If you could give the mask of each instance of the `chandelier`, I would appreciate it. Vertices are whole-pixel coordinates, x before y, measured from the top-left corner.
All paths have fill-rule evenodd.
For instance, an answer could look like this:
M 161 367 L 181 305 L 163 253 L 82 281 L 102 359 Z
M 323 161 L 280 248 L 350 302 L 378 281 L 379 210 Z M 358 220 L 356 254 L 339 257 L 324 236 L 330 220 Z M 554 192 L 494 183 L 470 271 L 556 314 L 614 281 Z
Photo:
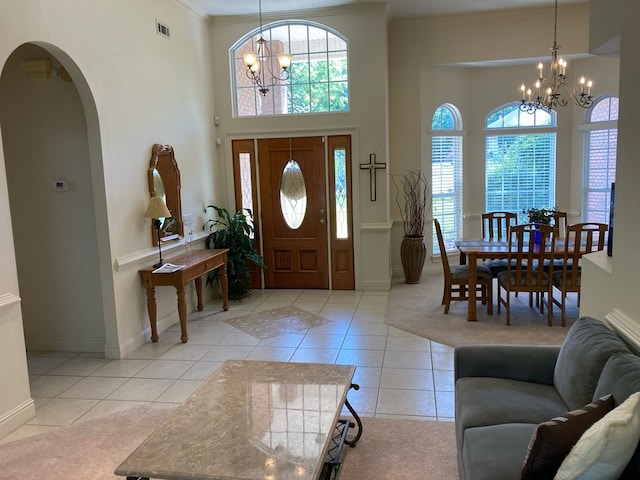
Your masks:
M 569 82 L 569 78 L 566 74 L 567 62 L 563 58 L 558 59 L 558 51 L 560 47 L 556 41 L 557 33 L 558 0 L 555 0 L 554 37 L 553 44 L 550 48 L 551 52 L 551 61 L 549 78 L 545 79 L 543 75 L 543 63 L 538 64 L 539 74 L 533 89 L 527 89 L 524 83 L 520 87 L 522 94 L 520 110 L 524 112 L 532 113 L 539 109 L 545 110 L 549 112 L 560 106 L 566 106 L 569 102 L 568 97 L 578 106 L 588 109 L 592 104 L 591 89 L 593 85 L 592 81 L 581 77 L 579 87 L 575 86 Z
M 288 80 L 289 76 L 288 69 L 291 63 L 291 55 L 284 53 L 277 54 L 277 58 L 281 71 L 280 76 L 275 75 L 272 70 L 272 62 L 273 60 L 271 52 L 267 45 L 268 42 L 264 39 L 263 34 L 262 13 L 261 0 L 259 0 L 259 37 L 257 41 L 257 51 L 251 51 L 244 53 L 243 58 L 247 68 L 246 75 L 264 96 L 269 92 L 270 88 L 278 83 Z

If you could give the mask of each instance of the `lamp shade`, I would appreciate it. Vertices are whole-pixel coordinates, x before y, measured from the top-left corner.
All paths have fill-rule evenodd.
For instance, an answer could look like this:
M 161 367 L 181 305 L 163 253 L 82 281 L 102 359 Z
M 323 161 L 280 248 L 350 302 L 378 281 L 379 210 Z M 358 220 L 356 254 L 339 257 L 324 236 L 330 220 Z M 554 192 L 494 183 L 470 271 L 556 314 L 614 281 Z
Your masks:
M 164 201 L 161 197 L 151 197 L 148 207 L 145 214 L 145 217 L 154 218 L 156 219 L 161 218 L 171 217 L 171 214 Z

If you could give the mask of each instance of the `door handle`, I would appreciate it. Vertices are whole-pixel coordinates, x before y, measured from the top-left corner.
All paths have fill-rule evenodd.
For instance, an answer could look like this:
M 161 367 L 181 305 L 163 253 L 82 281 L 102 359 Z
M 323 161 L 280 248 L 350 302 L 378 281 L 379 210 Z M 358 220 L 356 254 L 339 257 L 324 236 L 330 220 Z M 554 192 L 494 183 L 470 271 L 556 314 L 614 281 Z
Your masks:
M 322 224 L 326 224 L 326 219 L 322 218 L 321 220 L 320 218 L 320 223 Z
M 323 215 L 326 213 L 324 209 L 320 209 L 320 214 Z

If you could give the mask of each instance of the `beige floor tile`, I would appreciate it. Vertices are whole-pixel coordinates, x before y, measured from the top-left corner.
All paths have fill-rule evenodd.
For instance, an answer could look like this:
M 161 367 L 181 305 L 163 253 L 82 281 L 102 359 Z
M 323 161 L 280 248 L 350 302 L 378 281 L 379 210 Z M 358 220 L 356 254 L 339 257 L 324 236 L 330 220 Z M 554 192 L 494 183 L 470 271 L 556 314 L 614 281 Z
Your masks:
M 116 412 L 143 405 L 151 405 L 151 401 L 137 401 L 115 400 L 102 400 L 74 422 L 73 424 L 106 416 Z
M 259 340 L 252 336 L 248 334 L 241 332 L 230 332 L 217 344 L 220 345 L 246 346 L 254 346 L 258 344 Z
M 109 377 L 132 377 L 152 362 L 151 360 L 122 359 L 124 360 L 112 360 L 108 363 L 91 374 L 92 376 Z
M 339 350 L 338 348 L 333 349 L 313 348 L 297 348 L 290 360 L 291 362 L 312 363 L 328 363 L 332 364 L 335 363 Z
M 9 434 L 0 440 L 0 446 L 8 443 L 37 435 L 61 428 L 57 426 L 49 426 L 31 425 L 25 424 L 20 427 Z
M 299 346 L 301 348 L 341 348 L 345 337 L 345 335 L 337 334 L 319 334 L 314 331 L 310 331 L 301 342 Z
M 436 409 L 438 418 L 442 417 L 451 418 L 455 417 L 455 396 L 453 391 L 449 392 L 437 391 L 435 392 L 436 404 Z
M 95 399 L 99 400 L 107 398 L 110 394 L 125 382 L 127 381 L 127 378 L 114 378 L 110 377 L 106 378 L 96 377 L 86 377 L 69 388 L 60 394 L 57 398 Z
M 352 382 L 362 387 L 373 388 L 379 388 L 380 384 L 382 368 L 376 367 L 357 367 Z
M 378 335 L 387 336 L 389 327 L 387 325 L 375 323 L 353 322 L 350 327 L 348 331 L 348 335 Z
M 434 383 L 436 391 L 448 391 L 453 392 L 455 385 L 453 372 L 449 370 L 434 370 Z
M 165 379 L 178 379 L 196 363 L 194 361 L 178 360 L 165 360 L 159 359 L 152 362 L 135 375 L 136 378 Z
M 342 349 L 339 353 L 336 363 L 341 364 L 346 364 L 355 365 L 358 367 L 382 367 L 384 355 L 384 350 L 354 350 Z
M 431 344 L 429 340 L 416 336 L 389 336 L 387 341 L 386 348 L 387 351 L 406 351 L 425 352 L 429 352 L 431 348 Z
M 256 346 L 247 357 L 247 360 L 273 361 L 288 362 L 294 353 L 296 349 L 292 347 L 284 347 Z
M 160 358 L 162 360 L 190 360 L 195 361 L 201 358 L 210 350 L 210 346 L 190 344 L 176 345 L 163 354 Z
M 260 347 L 265 347 L 269 346 L 274 347 L 298 347 L 302 341 L 305 336 L 305 333 L 289 333 L 265 339 L 260 340 L 257 346 Z
M 156 400 L 156 402 L 163 402 L 180 404 L 184 402 L 202 385 L 203 381 L 189 380 L 178 380 L 161 394 Z
M 51 372 L 50 373 L 54 375 L 71 375 L 86 376 L 91 374 L 109 362 L 110 360 L 103 358 L 84 358 L 74 357 L 58 367 Z
M 203 356 L 200 361 L 218 361 L 223 362 L 228 359 L 236 359 L 241 360 L 246 358 L 248 354 L 255 348 L 251 346 L 226 346 L 218 345 L 211 348 L 208 353 Z
M 98 403 L 98 400 L 80 399 L 65 399 L 57 398 L 52 400 L 37 410 L 34 418 L 27 422 L 30 425 L 67 426 L 71 424 Z
M 432 370 L 396 368 L 383 368 L 380 385 L 381 388 L 393 389 L 424 390 L 434 390 L 433 374 Z
M 432 367 L 431 356 L 429 352 L 416 352 L 394 351 L 388 351 L 385 353 L 384 364 L 385 367 L 394 368 L 408 368 L 431 369 Z
M 381 388 L 379 392 L 377 413 L 386 414 L 409 415 L 432 417 L 437 416 L 435 401 L 435 392 L 431 391 L 388 389 Z
M 205 380 L 217 370 L 224 362 L 209 362 L 201 361 L 195 363 L 195 365 L 185 372 L 180 379 L 185 380 Z
M 107 400 L 151 401 L 154 401 L 175 382 L 175 380 L 163 379 L 132 378 L 128 380 L 111 394 Z
M 56 397 L 69 388 L 84 378 L 80 376 L 69 376 L 47 375 L 37 379 L 30 385 L 32 397 L 50 397 L 48 398 Z
M 387 339 L 386 335 L 359 335 L 349 334 L 344 340 L 342 347 L 346 349 L 356 349 L 379 350 L 384 350 Z

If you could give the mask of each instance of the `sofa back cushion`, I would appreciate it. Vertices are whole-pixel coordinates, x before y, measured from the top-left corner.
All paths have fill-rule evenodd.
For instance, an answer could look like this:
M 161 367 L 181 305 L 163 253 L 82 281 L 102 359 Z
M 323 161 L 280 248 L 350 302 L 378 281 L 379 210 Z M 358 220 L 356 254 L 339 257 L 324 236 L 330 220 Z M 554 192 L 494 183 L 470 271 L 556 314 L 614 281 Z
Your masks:
M 595 394 L 597 396 L 599 392 L 607 392 L 612 393 L 616 406 L 621 404 L 631 395 L 636 392 L 640 391 L 640 358 L 632 353 L 620 354 L 612 356 L 606 363 L 599 380 Z M 638 446 L 625 471 L 620 479 L 636 479 L 640 478 L 640 446 Z
M 621 339 L 602 322 L 596 319 L 588 317 L 582 317 L 575 322 L 568 332 L 559 354 L 554 371 L 554 385 L 565 404 L 572 410 L 579 408 L 593 400 L 600 375 L 607 361 L 612 355 L 620 353 L 630 353 L 630 351 Z M 603 392 L 602 396 L 613 392 Z

